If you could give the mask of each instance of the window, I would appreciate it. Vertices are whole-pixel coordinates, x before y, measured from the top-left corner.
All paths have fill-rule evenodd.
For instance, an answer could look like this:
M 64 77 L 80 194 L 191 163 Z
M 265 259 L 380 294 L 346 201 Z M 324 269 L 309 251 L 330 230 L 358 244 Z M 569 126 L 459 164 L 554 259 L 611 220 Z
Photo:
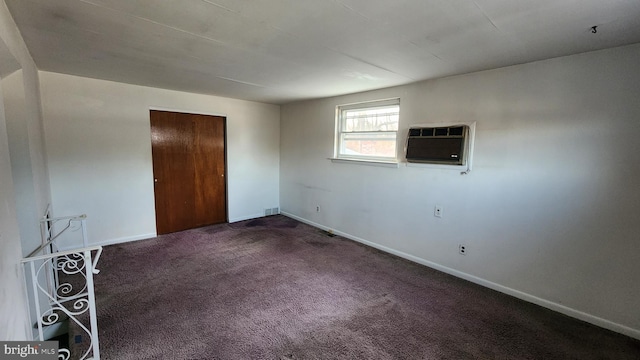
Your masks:
M 380 161 L 396 161 L 396 145 L 399 117 L 399 99 L 387 100 L 338 106 L 337 111 L 337 127 L 335 157 L 341 159 Z

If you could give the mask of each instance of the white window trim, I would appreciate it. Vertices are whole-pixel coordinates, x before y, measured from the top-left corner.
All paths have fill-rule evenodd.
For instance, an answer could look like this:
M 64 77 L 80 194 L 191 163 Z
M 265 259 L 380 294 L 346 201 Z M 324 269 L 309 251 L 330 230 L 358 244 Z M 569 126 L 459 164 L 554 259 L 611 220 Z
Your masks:
M 399 162 L 395 161 L 368 160 L 364 160 L 349 158 L 329 158 L 333 163 L 337 163 L 352 164 L 360 165 L 375 166 L 382 167 L 399 168 Z
M 341 138 L 342 112 L 355 109 L 370 108 L 392 106 L 400 106 L 400 98 L 391 98 L 385 99 L 339 105 L 336 108 L 336 113 L 334 147 L 334 156 L 328 159 L 335 163 L 348 163 L 389 167 L 399 167 L 398 154 L 398 147 L 399 141 L 398 137 L 400 128 L 398 123 L 398 130 L 389 132 L 395 132 L 395 139 L 396 143 L 395 154 L 394 158 L 386 157 L 362 156 L 353 155 L 351 156 L 340 155 Z

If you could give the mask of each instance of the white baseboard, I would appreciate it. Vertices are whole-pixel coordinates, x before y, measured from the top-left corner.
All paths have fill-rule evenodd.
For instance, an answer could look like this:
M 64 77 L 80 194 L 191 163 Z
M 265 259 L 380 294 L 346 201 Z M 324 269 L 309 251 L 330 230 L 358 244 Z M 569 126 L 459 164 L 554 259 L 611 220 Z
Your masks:
M 143 240 L 152 238 L 157 237 L 157 233 L 153 233 L 143 234 L 132 236 L 113 239 L 107 240 L 92 244 L 93 245 L 99 245 L 104 246 L 117 244 L 140 240 Z
M 124 237 L 112 239 L 96 242 L 90 242 L 88 246 L 104 246 L 117 244 L 122 243 L 153 238 L 157 236 L 157 233 L 150 233 L 146 234 L 141 234 L 133 236 Z M 71 247 L 67 246 L 59 249 L 62 251 L 76 249 L 79 247 Z
M 265 217 L 265 214 L 263 213 L 259 213 L 257 214 L 256 214 L 229 219 L 228 223 L 233 223 L 242 221 L 254 219 L 258 218 Z
M 603 328 L 629 336 L 640 340 L 640 330 L 607 320 L 557 303 L 514 289 L 457 270 L 390 248 L 328 227 L 286 212 L 281 211 L 281 214 L 320 229 L 333 232 L 335 234 L 380 250 L 406 259 L 463 279 L 517 298 L 549 309 Z

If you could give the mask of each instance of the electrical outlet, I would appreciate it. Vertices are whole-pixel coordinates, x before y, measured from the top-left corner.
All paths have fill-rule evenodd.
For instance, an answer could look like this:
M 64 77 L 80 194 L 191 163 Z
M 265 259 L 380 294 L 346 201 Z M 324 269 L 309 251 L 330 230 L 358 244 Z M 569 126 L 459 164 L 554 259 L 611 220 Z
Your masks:
M 460 244 L 459 247 L 459 254 L 464 255 L 466 255 L 467 251 L 467 249 L 466 245 Z
M 320 212 L 320 206 L 318 206 L 320 205 L 316 206 L 316 212 Z
M 436 205 L 434 209 L 434 215 L 435 217 L 439 217 L 441 218 L 443 214 L 443 207 L 440 205 Z

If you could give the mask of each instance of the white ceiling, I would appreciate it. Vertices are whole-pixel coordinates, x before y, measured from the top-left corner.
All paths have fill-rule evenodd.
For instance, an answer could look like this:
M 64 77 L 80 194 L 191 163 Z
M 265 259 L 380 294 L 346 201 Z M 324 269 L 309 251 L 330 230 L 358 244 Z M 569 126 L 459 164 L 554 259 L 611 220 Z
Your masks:
M 274 103 L 329 96 L 381 88 L 450 75 L 465 73 L 640 42 L 640 0 L 136 0 L 5 0 L 39 69 L 49 71 L 156 87 Z M 591 32 L 591 26 L 598 26 L 595 34 Z

